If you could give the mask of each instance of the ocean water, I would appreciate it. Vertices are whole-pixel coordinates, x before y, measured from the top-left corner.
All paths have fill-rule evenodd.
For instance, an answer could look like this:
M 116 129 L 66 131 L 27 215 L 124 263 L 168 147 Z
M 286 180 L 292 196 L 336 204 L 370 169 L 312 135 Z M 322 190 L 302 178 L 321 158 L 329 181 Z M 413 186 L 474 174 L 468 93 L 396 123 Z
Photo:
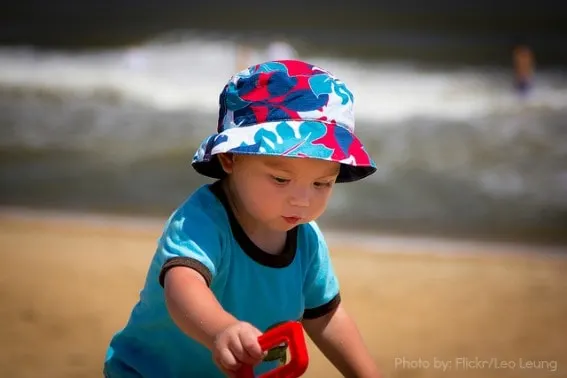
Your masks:
M 523 98 L 513 91 L 511 71 L 506 67 L 453 65 L 440 67 L 403 61 L 365 61 L 353 58 L 307 55 L 301 58 L 330 70 L 349 85 L 355 94 L 356 129 L 379 166 L 378 172 L 362 182 L 337 186 L 331 203 L 321 222 L 331 226 L 358 229 L 553 241 L 567 241 L 567 71 L 538 69 L 532 93 Z M 87 211 L 166 215 L 196 187 L 209 181 L 193 172 L 189 162 L 202 139 L 215 130 L 219 92 L 235 70 L 235 45 L 230 41 L 189 34 L 183 38 L 150 41 L 137 47 L 80 52 L 34 50 L 30 48 L 0 48 L 0 205 Z M 256 63 L 265 59 L 259 50 L 251 57 Z

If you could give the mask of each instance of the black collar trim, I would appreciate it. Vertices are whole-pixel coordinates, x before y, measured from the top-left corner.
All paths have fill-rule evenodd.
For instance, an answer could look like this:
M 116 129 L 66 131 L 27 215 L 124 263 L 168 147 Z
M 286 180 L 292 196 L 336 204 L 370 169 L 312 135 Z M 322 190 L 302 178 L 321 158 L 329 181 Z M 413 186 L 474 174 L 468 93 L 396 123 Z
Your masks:
M 214 194 L 224 207 L 228 215 L 233 235 L 235 239 L 246 254 L 255 261 L 262 265 L 274 268 L 284 268 L 291 264 L 295 257 L 297 246 L 297 234 L 298 226 L 287 232 L 287 237 L 283 252 L 277 255 L 270 254 L 258 247 L 248 236 L 238 222 L 231 208 L 226 195 L 222 187 L 221 180 L 209 185 L 209 190 Z

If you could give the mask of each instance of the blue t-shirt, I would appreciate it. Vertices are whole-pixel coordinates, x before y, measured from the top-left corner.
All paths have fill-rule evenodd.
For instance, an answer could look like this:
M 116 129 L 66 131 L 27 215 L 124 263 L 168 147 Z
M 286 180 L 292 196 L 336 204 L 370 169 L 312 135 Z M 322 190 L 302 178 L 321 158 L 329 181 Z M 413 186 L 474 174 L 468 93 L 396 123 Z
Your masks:
M 219 181 L 211 185 L 204 185 L 196 191 L 172 214 L 165 227 L 149 269 L 144 287 L 125 327 L 112 338 L 106 355 L 105 373 L 108 378 L 139 377 L 150 378 L 223 377 L 214 363 L 208 349 L 186 335 L 175 325 L 166 308 L 163 287 L 164 276 L 173 266 L 185 266 L 196 270 L 201 274 L 224 309 L 240 320 L 249 322 L 262 331 L 279 322 L 319 317 L 333 310 L 340 302 L 338 281 L 333 271 L 325 240 L 315 222 L 300 225 L 289 231 L 283 253 L 279 255 L 271 255 L 258 248 L 245 234 L 231 211 Z M 274 367 L 274 363 L 263 363 L 255 370 L 259 374 Z

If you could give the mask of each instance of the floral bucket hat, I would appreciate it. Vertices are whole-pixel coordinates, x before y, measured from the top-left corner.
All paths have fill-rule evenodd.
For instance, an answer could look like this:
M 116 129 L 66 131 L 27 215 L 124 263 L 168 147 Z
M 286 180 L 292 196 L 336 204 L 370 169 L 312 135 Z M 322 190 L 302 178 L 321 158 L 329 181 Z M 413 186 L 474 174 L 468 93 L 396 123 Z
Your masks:
M 327 71 L 305 62 L 294 60 L 282 60 L 258 64 L 242 71 L 232 77 L 221 93 L 219 100 L 220 107 L 217 133 L 205 139 L 193 157 L 192 165 L 197 172 L 211 178 L 223 178 L 225 174 L 216 155 L 226 153 L 320 159 L 341 163 L 337 182 L 350 182 L 359 180 L 375 172 L 376 165 L 354 132 L 353 95 L 344 83 Z

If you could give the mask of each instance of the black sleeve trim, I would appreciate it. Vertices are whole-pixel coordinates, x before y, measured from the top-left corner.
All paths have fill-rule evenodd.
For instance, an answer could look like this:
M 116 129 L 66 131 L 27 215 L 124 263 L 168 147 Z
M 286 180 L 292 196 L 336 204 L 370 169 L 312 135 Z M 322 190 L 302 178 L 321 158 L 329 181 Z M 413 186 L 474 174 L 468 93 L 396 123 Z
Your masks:
M 303 315 L 303 319 L 315 319 L 325 315 L 331 312 L 337 308 L 341 302 L 340 292 L 335 297 L 325 304 L 322 305 L 315 308 L 309 309 L 305 309 Z
M 204 264 L 197 260 L 187 257 L 173 257 L 166 261 L 163 265 L 159 275 L 159 282 L 162 287 L 164 286 L 165 275 L 171 268 L 180 266 L 187 267 L 193 269 L 202 275 L 206 283 L 209 287 L 212 280 L 212 274 L 208 268 Z

